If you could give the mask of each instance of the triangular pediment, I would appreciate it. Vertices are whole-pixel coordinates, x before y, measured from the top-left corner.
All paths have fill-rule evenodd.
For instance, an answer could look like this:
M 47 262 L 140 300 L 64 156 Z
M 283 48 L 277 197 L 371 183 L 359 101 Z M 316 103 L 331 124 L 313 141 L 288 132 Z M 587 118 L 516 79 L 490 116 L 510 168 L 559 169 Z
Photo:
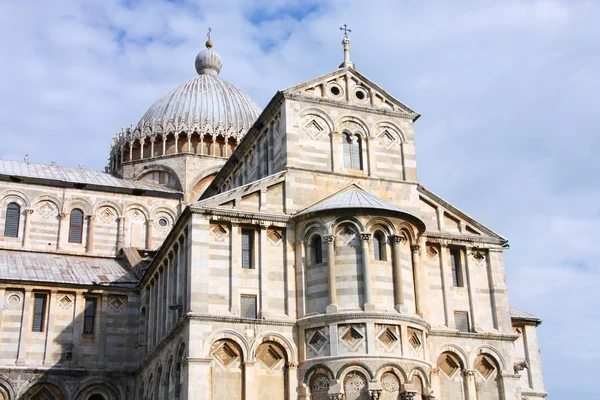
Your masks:
M 305 97 L 307 99 L 312 100 L 316 99 L 333 103 L 350 105 L 356 107 L 389 112 L 395 112 L 416 120 L 420 115 L 392 96 L 383 89 L 355 70 L 351 68 L 343 68 L 287 89 L 283 91 L 284 95 Z
M 418 187 L 419 197 L 420 217 L 426 224 L 428 234 L 435 235 L 447 235 L 454 236 L 458 235 L 471 237 L 490 238 L 495 240 L 502 244 L 507 242 L 505 238 L 488 228 L 424 187 L 420 184 Z

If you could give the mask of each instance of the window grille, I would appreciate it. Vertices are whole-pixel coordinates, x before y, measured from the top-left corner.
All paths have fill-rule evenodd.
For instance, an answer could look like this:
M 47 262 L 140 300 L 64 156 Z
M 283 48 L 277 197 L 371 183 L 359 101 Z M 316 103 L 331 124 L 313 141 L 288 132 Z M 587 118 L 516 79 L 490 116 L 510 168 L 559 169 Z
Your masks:
M 4 237 L 10 237 L 17 238 L 19 230 L 19 225 L 21 210 L 20 206 L 17 203 L 13 202 L 8 204 L 6 211 L 5 225 L 4 230 Z
M 78 209 L 74 209 L 71 213 L 70 219 L 69 236 L 69 243 L 82 243 L 83 223 L 83 212 Z
M 34 314 L 32 330 L 34 332 L 43 332 L 44 330 L 45 314 L 47 294 L 36 293 L 34 296 Z

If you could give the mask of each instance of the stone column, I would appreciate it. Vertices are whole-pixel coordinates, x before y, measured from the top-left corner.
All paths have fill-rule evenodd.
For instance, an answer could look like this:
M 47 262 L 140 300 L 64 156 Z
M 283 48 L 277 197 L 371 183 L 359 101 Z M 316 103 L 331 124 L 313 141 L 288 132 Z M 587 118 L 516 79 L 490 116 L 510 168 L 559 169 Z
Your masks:
M 31 222 L 32 215 L 34 211 L 34 208 L 26 208 L 25 211 L 24 231 L 23 236 L 23 247 L 28 247 L 29 243 L 30 230 Z
M 118 223 L 117 240 L 117 246 L 118 246 L 117 250 L 119 250 L 125 247 L 125 237 L 124 233 L 125 217 L 121 216 L 117 218 Z
M 375 311 L 375 306 L 372 297 L 372 284 L 371 280 L 370 257 L 369 244 L 371 236 L 371 233 L 361 233 L 360 235 L 362 247 L 363 278 L 364 286 L 364 311 Z
M 231 223 L 231 249 L 230 284 L 230 311 L 232 315 L 239 316 L 240 311 L 239 306 L 240 301 L 239 286 L 239 277 L 241 273 L 241 233 L 239 224 L 235 223 Z
M 165 135 L 164 132 L 162 138 L 163 138 L 162 151 L 162 152 L 163 157 L 166 153 L 166 146 L 167 136 L 169 135 Z
M 335 237 L 332 235 L 328 235 L 323 238 L 327 244 L 328 254 L 328 280 L 329 300 L 329 304 L 326 309 L 326 312 L 329 313 L 337 312 L 338 310 L 336 287 L 335 255 Z
M 153 234 L 153 220 L 149 218 L 146 222 L 146 228 L 147 226 L 146 233 L 146 249 L 151 250 L 152 250 L 153 246 L 152 242 Z
M 225 158 L 229 157 L 229 136 L 226 136 L 224 139 L 224 154 Z
M 132 161 L 133 159 L 133 140 L 131 140 L 129 144 L 130 146 L 129 160 L 127 161 Z
M 467 247 L 464 251 L 464 266 L 466 281 L 467 288 L 468 292 L 470 313 L 470 328 L 473 333 L 477 331 L 475 328 L 477 322 L 478 322 L 475 314 L 474 297 L 474 288 L 472 287 L 471 280 L 469 262 L 469 250 Z
M 70 217 L 70 213 L 60 213 L 59 215 L 60 219 L 59 228 L 58 240 L 58 244 L 57 246 L 58 250 L 63 250 L 65 246 L 68 233 L 68 223 Z
M 444 314 L 447 327 L 451 328 L 455 328 L 454 319 L 454 315 L 450 313 L 449 299 L 450 295 L 449 290 L 450 292 L 449 285 L 446 274 L 447 266 L 447 257 L 448 249 L 446 245 L 442 244 L 440 247 L 439 259 L 440 261 L 440 271 L 442 287 Z
M 421 279 L 420 260 L 419 256 L 420 246 L 416 244 L 412 246 L 411 245 L 413 274 L 415 295 L 415 310 L 416 314 L 421 315 L 422 313 L 421 284 Z
M 94 251 L 94 245 L 95 223 L 95 215 L 87 215 L 88 223 L 88 229 L 86 247 L 86 253 L 90 253 Z
M 490 296 L 490 301 L 493 326 L 494 329 L 499 329 L 499 322 L 498 311 L 494 279 L 493 270 L 492 271 L 490 252 L 489 254 L 489 250 L 485 255 L 486 270 L 487 274 L 488 285 Z
M 404 302 L 404 296 L 403 283 L 402 272 L 401 249 L 401 245 L 405 239 L 404 236 L 398 235 L 394 235 L 390 237 L 392 243 L 393 259 L 393 263 L 395 294 L 395 308 L 397 312 L 402 313 L 406 312 L 406 308 Z
M 299 240 L 295 242 L 296 254 L 296 287 L 298 300 L 297 305 L 297 318 L 303 318 L 306 312 L 305 307 L 306 298 L 305 300 L 305 268 L 306 246 L 304 241 Z
M 297 394 L 298 382 L 297 372 L 298 364 L 294 362 L 287 362 L 287 374 L 288 388 L 287 399 L 292 399 L 296 398 Z
M 216 150 L 217 144 L 216 139 L 216 135 L 213 135 L 212 138 L 211 150 L 211 154 L 212 156 L 216 156 Z
M 141 139 L 139 140 L 140 144 L 140 160 L 143 160 L 144 158 L 143 152 L 144 150 L 145 139 Z
M 331 163 L 331 168 L 332 172 L 338 172 L 342 170 L 343 162 L 342 136 L 340 132 L 331 132 L 331 145 L 332 149 L 331 154 L 332 158 Z
M 154 148 L 155 138 L 153 135 L 151 138 L 150 136 L 151 149 L 150 154 L 151 152 L 150 156 L 151 158 L 154 157 Z
M 373 150 L 371 144 L 372 142 L 369 137 L 365 136 L 364 140 L 363 141 L 365 149 L 366 161 L 365 165 L 366 164 L 363 168 L 367 171 L 368 176 L 372 175 L 375 169 L 376 164 L 375 159 L 375 155 L 373 154 Z
M 16 362 L 16 365 L 25 365 L 26 361 L 26 348 L 28 333 L 31 329 L 30 321 L 32 320 L 31 315 L 31 310 L 32 308 L 31 303 L 32 293 L 31 289 L 26 289 L 24 295 L 22 314 L 20 330 L 19 336 L 18 351 Z
M 54 340 L 54 327 L 55 323 L 57 294 L 57 289 L 52 289 L 48 297 L 48 310 L 47 327 L 48 328 L 44 329 L 45 333 L 45 340 L 44 353 L 43 366 L 50 366 L 54 365 L 53 360 L 49 360 L 50 355 L 51 357 L 52 344 Z
M 244 361 L 244 374 L 245 378 L 244 382 L 245 386 L 245 400 L 263 400 L 261 399 L 257 399 L 256 397 L 257 386 L 255 380 L 255 373 L 256 363 L 253 361 Z
M 178 145 L 179 135 L 178 133 L 174 133 L 175 146 L 175 150 L 174 154 L 178 154 L 179 153 L 178 149 Z
M 187 138 L 188 142 L 187 144 L 188 150 L 187 148 L 188 153 L 191 153 L 191 142 L 192 134 L 190 133 L 188 133 Z
M 468 370 L 466 369 L 462 371 L 464 378 L 465 382 L 465 386 L 467 397 L 466 395 L 466 400 L 477 400 L 476 388 L 475 381 L 475 371 L 473 370 Z
M 267 226 L 259 226 L 259 258 L 258 262 L 259 272 L 259 289 L 260 311 L 259 318 L 266 319 L 268 312 L 268 280 L 267 245 Z

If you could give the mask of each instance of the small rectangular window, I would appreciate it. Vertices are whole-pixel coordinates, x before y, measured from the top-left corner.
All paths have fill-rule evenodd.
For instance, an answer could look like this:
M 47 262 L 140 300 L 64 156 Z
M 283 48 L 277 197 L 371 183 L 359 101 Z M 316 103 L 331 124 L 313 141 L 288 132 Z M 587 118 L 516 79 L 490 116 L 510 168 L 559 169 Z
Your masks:
M 37 293 L 34 296 L 34 314 L 32 330 L 34 332 L 44 332 L 44 325 L 46 317 L 45 318 L 47 294 Z
M 96 309 L 96 303 L 97 299 L 93 297 L 86 297 L 85 300 L 84 324 L 83 334 L 90 334 L 94 333 L 94 325 Z
M 255 319 L 257 318 L 257 307 L 256 296 L 250 295 L 242 295 L 240 299 L 240 314 L 242 318 L 246 318 Z
M 455 321 L 455 325 L 456 329 L 460 332 L 470 332 L 469 320 L 468 313 L 466 312 L 456 312 L 454 313 Z
M 254 269 L 253 261 L 254 255 L 253 249 L 254 241 L 254 232 L 249 229 L 242 229 L 242 269 Z
M 450 248 L 450 258 L 452 270 L 452 274 L 453 284 L 456 287 L 463 287 L 464 285 L 462 274 L 461 261 L 460 253 L 460 249 L 454 248 Z

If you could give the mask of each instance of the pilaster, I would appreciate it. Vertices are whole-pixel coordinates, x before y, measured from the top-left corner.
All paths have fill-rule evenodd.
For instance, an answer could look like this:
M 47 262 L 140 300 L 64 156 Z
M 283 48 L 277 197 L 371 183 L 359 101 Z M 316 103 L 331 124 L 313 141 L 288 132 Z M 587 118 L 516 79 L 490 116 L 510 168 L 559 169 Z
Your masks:
M 360 236 L 362 248 L 363 275 L 364 287 L 364 311 L 375 311 L 375 305 L 372 301 L 372 285 L 371 278 L 370 259 L 370 255 L 369 246 L 371 235 L 370 233 L 361 233 Z
M 404 302 L 404 294 L 402 274 L 401 249 L 401 243 L 405 240 L 404 236 L 394 235 L 390 237 L 392 244 L 393 257 L 392 259 L 394 275 L 395 303 L 395 308 L 397 312 L 402 313 L 406 312 L 406 308 Z
M 329 300 L 329 304 L 326 309 L 327 314 L 328 313 L 338 312 L 337 296 L 336 283 L 335 259 L 335 237 L 332 235 L 328 235 L 323 238 L 327 245 L 328 253 L 328 282 Z

